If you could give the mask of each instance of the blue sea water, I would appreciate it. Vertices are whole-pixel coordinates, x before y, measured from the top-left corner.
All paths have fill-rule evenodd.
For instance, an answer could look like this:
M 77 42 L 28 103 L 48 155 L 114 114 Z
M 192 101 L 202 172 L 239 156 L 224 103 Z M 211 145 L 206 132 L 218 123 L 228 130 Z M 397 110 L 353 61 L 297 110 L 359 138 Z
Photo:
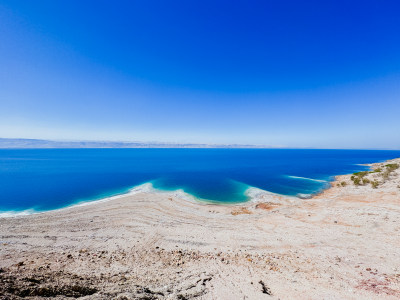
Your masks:
M 38 211 L 45 211 L 65 207 L 81 201 L 89 201 L 129 191 L 133 187 L 150 181 L 156 189 L 171 190 L 181 189 L 200 199 L 226 203 L 244 202 L 248 200 L 245 191 L 250 187 L 255 187 L 275 193 L 287 195 L 310 194 L 318 192 L 327 187 L 335 175 L 350 173 L 368 169 L 360 165 L 400 157 L 400 151 L 350 150 L 311 150 L 289 149 L 11 149 L 1 149 L 0 154 L 0 212 L 12 211 L 16 212 L 31 209 Z

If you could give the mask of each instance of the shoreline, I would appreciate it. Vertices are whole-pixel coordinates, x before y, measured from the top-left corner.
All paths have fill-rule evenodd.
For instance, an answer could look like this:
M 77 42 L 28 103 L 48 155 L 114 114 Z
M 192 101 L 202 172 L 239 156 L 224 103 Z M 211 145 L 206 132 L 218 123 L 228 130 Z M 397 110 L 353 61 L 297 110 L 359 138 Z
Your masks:
M 151 181 L 133 187 L 124 192 L 102 198 L 91 200 L 80 200 L 67 206 L 49 210 L 41 211 L 37 211 L 33 208 L 28 209 L 21 211 L 0 211 L 0 218 L 6 218 L 21 217 L 33 215 L 49 213 L 61 211 L 86 206 L 99 204 L 118 199 L 127 197 L 132 196 L 139 193 L 152 194 L 157 194 L 166 195 L 170 197 L 175 197 L 200 205 L 212 205 L 231 206 L 242 205 L 253 200 L 241 202 L 224 203 L 218 201 L 203 199 L 197 197 L 181 189 L 173 190 L 163 190 L 154 188 Z M 265 191 L 263 192 L 270 193 Z
M 243 206 L 249 203 L 258 203 L 260 197 L 271 196 L 292 198 L 296 198 L 298 197 L 278 194 L 254 187 L 249 187 L 245 192 L 246 195 L 252 194 L 254 196 L 248 196 L 250 200 L 239 202 L 222 202 L 215 200 L 211 200 L 199 198 L 181 189 L 173 190 L 163 190 L 154 188 L 151 182 L 147 182 L 131 188 L 126 192 L 94 200 L 83 200 L 69 205 L 65 207 L 42 211 L 36 211 L 32 208 L 21 211 L 0 211 L 0 218 L 9 218 L 24 217 L 34 215 L 58 212 L 71 209 L 104 203 L 122 198 L 133 196 L 140 193 L 151 195 L 156 194 L 166 196 L 169 198 L 174 197 L 194 204 L 203 206 L 212 205 L 227 207 Z
M 105 202 L 120 198 L 121 197 L 130 196 L 138 193 L 145 192 L 150 194 L 154 193 L 169 194 L 174 197 L 180 197 L 186 200 L 202 205 L 240 206 L 246 205 L 246 203 L 255 203 L 259 202 L 258 196 L 262 195 L 268 195 L 287 198 L 306 199 L 311 199 L 323 193 L 327 190 L 331 188 L 337 177 L 342 175 L 333 175 L 331 180 L 315 179 L 288 175 L 288 177 L 327 183 L 329 186 L 324 187 L 320 190 L 309 194 L 304 194 L 300 193 L 296 195 L 288 195 L 275 193 L 252 186 L 248 186 L 244 193 L 248 198 L 248 200 L 239 202 L 226 202 L 215 200 L 203 199 L 186 192 L 182 189 L 172 190 L 163 190 L 154 188 L 151 181 L 147 182 L 131 187 L 127 191 L 100 198 L 96 197 L 93 199 L 81 200 L 63 207 L 42 211 L 38 211 L 33 208 L 29 208 L 21 211 L 12 210 L 6 211 L 0 211 L 0 218 L 10 218 L 21 217 L 39 214 L 54 212 L 62 210 Z M 369 166 L 378 163 L 372 163 L 370 164 L 359 164 L 365 166 Z M 254 197 L 254 193 L 259 195 Z M 252 196 L 248 194 L 253 194 Z
M 127 192 L 92 200 L 82 200 L 64 207 L 42 211 L 38 211 L 32 208 L 21 211 L 0 211 L 0 218 L 10 218 L 23 217 L 33 215 L 50 213 L 75 208 L 98 204 L 126 197 L 132 196 L 139 193 L 169 195 L 167 196 L 180 198 L 186 201 L 200 205 L 214 205 L 226 207 L 244 206 L 248 204 L 256 204 L 269 196 L 274 197 L 272 196 L 283 198 L 302 200 L 310 199 L 321 193 L 325 190 L 331 188 L 329 187 L 323 188 L 322 191 L 309 194 L 299 194 L 296 196 L 287 195 L 275 193 L 255 187 L 251 186 L 245 191 L 245 194 L 248 198 L 248 200 L 239 202 L 226 202 L 199 198 L 181 189 L 173 190 L 163 190 L 154 188 L 150 182 L 147 182 L 129 189 Z
M 379 191 L 382 187 L 388 189 L 389 188 L 385 182 L 382 183 L 375 188 L 369 185 L 371 180 L 382 181 L 381 175 L 379 172 L 375 174 L 374 170 L 381 169 L 385 167 L 385 165 L 392 164 L 396 164 L 400 165 L 400 158 L 396 158 L 388 160 L 374 163 L 362 165 L 369 167 L 368 171 L 364 171 L 348 174 L 339 175 L 335 176 L 333 181 L 330 182 L 330 187 L 317 194 L 313 198 L 317 199 L 326 196 L 331 196 L 329 195 L 336 192 L 339 190 L 346 190 L 347 193 L 352 192 L 354 195 L 356 191 L 360 189 L 365 188 L 369 191 Z M 351 177 L 360 173 L 366 173 L 366 178 L 368 178 L 368 183 L 363 184 L 355 185 Z M 400 191 L 400 180 L 397 180 L 397 184 L 392 185 Z M 394 175 L 399 173 L 397 169 Z M 345 182 L 345 186 L 341 186 L 343 182 Z M 400 194 L 399 197 L 400 200 Z
M 85 299 L 244 299 L 297 299 L 301 294 L 303 299 L 400 299 L 400 259 L 398 253 L 400 222 L 400 169 L 395 169 L 379 187 L 375 189 L 370 184 L 337 186 L 344 177 L 350 182 L 351 175 L 343 175 L 324 193 L 306 200 L 270 194 L 259 194 L 259 201 L 232 206 L 207 204 L 202 205 L 165 193 L 140 192 L 108 201 L 23 217 L 0 219 L 0 298 L 20 299 L 30 297 L 35 299 L 81 297 Z M 383 176 L 384 171 L 364 175 L 371 178 Z M 386 162 L 374 164 L 373 168 L 384 166 Z M 387 163 L 400 163 L 400 158 Z

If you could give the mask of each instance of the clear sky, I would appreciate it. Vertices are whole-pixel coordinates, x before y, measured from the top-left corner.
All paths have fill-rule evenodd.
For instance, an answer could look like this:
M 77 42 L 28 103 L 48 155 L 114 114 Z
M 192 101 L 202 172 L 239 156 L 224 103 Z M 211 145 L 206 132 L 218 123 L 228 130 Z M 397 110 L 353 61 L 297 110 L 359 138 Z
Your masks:
M 108 140 L 258 144 L 288 147 L 351 148 L 400 148 L 400 1 L 214 1 L 82 1 L 66 0 L 0 1 L 0 137 L 88 140 Z

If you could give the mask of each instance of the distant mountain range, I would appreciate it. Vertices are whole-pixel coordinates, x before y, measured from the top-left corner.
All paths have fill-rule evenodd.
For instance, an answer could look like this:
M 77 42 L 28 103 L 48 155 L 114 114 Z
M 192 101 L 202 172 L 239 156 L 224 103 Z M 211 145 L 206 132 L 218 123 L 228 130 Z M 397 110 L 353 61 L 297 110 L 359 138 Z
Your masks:
M 103 141 L 59 141 L 35 139 L 22 139 L 0 138 L 0 148 L 76 148 L 272 148 L 268 146 L 233 144 L 193 144 L 165 143 L 151 142 L 147 143 L 143 142 L 125 142 Z

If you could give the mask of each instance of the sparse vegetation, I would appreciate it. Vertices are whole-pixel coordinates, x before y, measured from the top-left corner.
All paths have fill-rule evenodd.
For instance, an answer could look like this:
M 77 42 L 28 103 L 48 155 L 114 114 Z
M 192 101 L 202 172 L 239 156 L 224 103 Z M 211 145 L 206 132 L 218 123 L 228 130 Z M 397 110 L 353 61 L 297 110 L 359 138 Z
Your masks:
M 342 181 L 341 184 L 342 187 L 344 187 L 348 184 L 344 181 Z
M 364 185 L 370 182 L 369 181 L 367 178 L 363 178 L 370 172 L 366 171 L 361 171 L 363 172 L 357 172 L 352 174 L 351 179 L 353 181 L 354 185 Z
M 380 173 L 382 177 L 384 183 L 394 171 L 400 167 L 400 165 L 396 163 L 392 163 L 394 164 L 386 164 L 384 167 L 378 168 L 372 171 L 364 171 L 353 173 L 353 174 L 350 179 L 353 181 L 354 185 L 358 186 L 359 185 L 366 185 L 370 183 L 372 187 L 373 188 L 377 188 L 382 182 L 379 181 L 375 179 L 374 180 L 364 177 L 370 174 L 376 173 Z
M 371 182 L 368 178 L 362 178 L 362 182 L 364 186 L 365 185 Z
M 392 172 L 393 172 L 397 169 L 399 168 L 399 164 L 389 164 L 385 165 L 386 168 L 382 174 L 383 179 L 386 181 L 388 179 Z
M 393 171 L 399 168 L 399 164 L 395 163 L 393 164 L 388 164 L 384 166 L 388 169 L 388 170 Z
M 366 171 L 361 171 L 363 172 L 357 172 L 352 174 L 356 176 L 358 176 L 356 177 L 362 178 L 368 174 L 370 172 Z
M 371 180 L 371 184 L 372 188 L 376 189 L 379 185 L 379 182 L 376 180 L 372 181 Z
M 352 176 L 352 180 L 354 184 L 358 186 L 359 184 L 360 186 L 360 182 L 362 180 L 358 177 Z

